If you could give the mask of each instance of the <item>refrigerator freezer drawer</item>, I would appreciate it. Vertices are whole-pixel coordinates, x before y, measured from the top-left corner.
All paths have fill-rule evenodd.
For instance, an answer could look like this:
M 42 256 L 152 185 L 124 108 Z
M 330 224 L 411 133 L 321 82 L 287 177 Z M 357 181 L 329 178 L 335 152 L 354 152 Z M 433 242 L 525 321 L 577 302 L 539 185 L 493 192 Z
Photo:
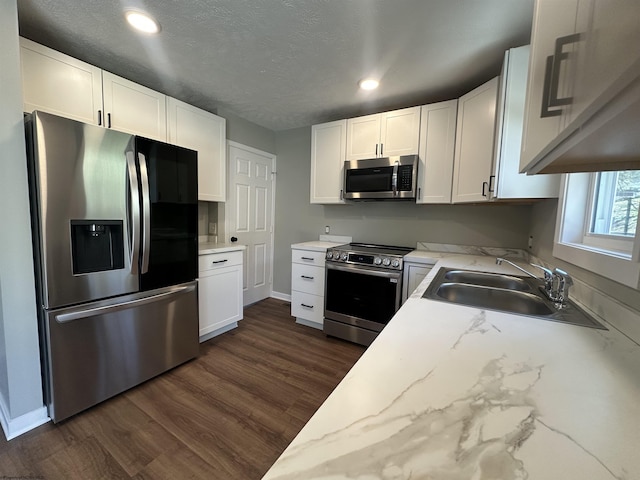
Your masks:
M 54 422 L 58 422 L 197 356 L 199 351 L 198 324 L 197 281 L 185 284 L 83 305 L 47 312 L 46 330 L 47 342 L 49 413 Z

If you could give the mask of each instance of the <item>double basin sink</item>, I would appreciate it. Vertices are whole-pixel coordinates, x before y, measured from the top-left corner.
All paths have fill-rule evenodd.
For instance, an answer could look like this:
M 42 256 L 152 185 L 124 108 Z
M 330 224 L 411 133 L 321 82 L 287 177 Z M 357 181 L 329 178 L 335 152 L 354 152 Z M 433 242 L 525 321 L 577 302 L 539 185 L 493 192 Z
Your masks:
M 528 316 L 548 320 L 607 330 L 604 326 L 589 316 L 569 300 L 560 310 L 546 297 L 542 280 L 534 278 L 468 270 L 456 269 L 442 267 L 438 272 L 423 295 L 427 299 L 448 302 L 492 310 Z

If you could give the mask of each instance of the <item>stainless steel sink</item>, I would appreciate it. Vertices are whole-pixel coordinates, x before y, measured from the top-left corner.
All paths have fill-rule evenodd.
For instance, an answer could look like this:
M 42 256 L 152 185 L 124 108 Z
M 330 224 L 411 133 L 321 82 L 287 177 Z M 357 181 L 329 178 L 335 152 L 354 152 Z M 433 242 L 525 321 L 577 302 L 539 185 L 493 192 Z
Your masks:
M 531 291 L 533 287 L 522 278 L 515 276 L 501 274 L 464 270 L 448 270 L 444 276 L 444 280 L 447 282 L 486 286 L 487 287 L 499 288 L 511 290 L 526 291 Z
M 550 307 L 538 296 L 525 292 L 500 288 L 471 285 L 456 283 L 445 283 L 440 285 L 436 292 L 438 296 L 447 301 L 467 305 L 496 310 L 506 311 L 519 314 L 528 315 L 549 315 L 554 313 L 554 309 Z
M 567 305 L 561 309 L 557 309 L 553 303 L 543 294 L 541 281 L 533 278 L 457 269 L 450 269 L 442 267 L 438 272 L 423 295 L 427 299 L 471 306 L 478 308 L 523 315 L 541 319 L 573 324 L 607 330 L 604 326 L 586 314 L 573 301 L 568 301 Z

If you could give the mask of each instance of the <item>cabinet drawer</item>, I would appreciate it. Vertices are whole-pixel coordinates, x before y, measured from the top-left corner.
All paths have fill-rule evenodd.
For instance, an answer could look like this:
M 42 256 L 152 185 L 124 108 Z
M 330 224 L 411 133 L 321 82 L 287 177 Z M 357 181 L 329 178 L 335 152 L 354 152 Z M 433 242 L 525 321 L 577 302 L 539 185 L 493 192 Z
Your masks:
M 207 254 L 199 256 L 199 272 L 202 272 L 215 269 L 237 265 L 242 265 L 243 257 L 243 251 L 232 251 L 234 252 L 217 253 Z
M 323 325 L 324 305 L 324 297 L 320 296 L 292 290 L 291 301 L 291 315 L 298 318 L 302 318 Z
M 325 252 L 317 252 L 313 251 L 292 249 L 292 262 L 295 263 L 313 265 L 324 267 L 325 263 Z
M 325 271 L 323 267 L 297 264 L 293 263 L 292 266 L 292 290 L 318 295 L 324 295 L 324 291 Z

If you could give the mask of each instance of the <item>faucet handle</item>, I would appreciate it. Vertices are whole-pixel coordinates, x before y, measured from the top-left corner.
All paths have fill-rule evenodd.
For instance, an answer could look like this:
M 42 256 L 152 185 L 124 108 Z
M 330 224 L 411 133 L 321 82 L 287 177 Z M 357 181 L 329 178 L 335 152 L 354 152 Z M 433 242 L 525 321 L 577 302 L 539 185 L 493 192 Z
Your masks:
M 573 280 L 571 276 L 565 271 L 562 270 L 558 268 L 554 268 L 553 274 L 557 275 L 564 282 L 564 286 L 567 287 L 573 285 Z
M 558 282 L 556 291 L 554 293 L 554 299 L 557 303 L 558 308 L 563 308 L 564 305 L 566 305 L 566 300 L 568 299 L 569 287 L 573 285 L 573 280 L 569 274 L 561 269 L 555 268 L 553 272 L 554 278 L 556 278 Z

